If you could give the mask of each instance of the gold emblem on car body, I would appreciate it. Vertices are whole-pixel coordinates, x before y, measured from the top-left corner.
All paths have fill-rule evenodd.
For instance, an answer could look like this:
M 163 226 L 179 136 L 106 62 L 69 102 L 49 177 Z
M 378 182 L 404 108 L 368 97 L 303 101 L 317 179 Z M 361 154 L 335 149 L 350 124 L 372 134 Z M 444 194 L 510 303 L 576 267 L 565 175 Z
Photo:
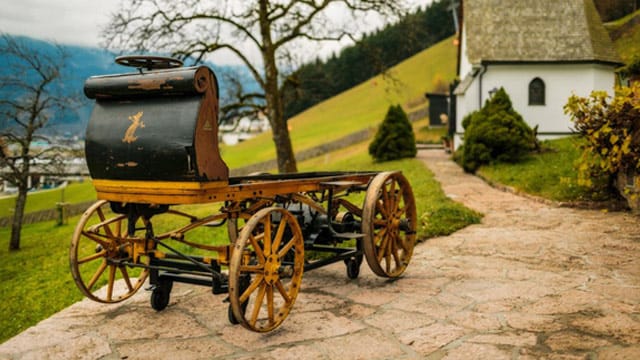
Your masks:
M 146 126 L 142 121 L 143 111 L 140 111 L 134 115 L 127 117 L 132 123 L 128 128 L 125 133 L 124 137 L 121 142 L 131 143 L 136 141 L 138 137 L 134 135 L 138 128 L 143 128 Z

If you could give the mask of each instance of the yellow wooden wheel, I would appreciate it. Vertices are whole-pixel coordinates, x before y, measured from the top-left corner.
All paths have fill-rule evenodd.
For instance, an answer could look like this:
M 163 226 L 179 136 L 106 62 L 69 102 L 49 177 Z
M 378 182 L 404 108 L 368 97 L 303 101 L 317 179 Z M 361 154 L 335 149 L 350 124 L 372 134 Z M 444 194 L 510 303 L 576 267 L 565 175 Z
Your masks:
M 148 274 L 148 269 L 132 269 L 123 264 L 123 261 L 132 262 L 134 242 L 144 241 L 143 238 L 132 238 L 127 235 L 127 219 L 125 215 L 113 214 L 107 201 L 102 200 L 93 204 L 82 216 L 74 231 L 71 243 L 69 256 L 71 273 L 76 284 L 83 294 L 94 301 L 105 303 L 116 303 L 131 297 L 143 284 Z M 137 261 L 148 265 L 149 258 L 142 258 Z
M 266 332 L 274 329 L 280 325 L 288 315 L 295 301 L 300 288 L 304 266 L 304 242 L 302 233 L 296 218 L 285 209 L 270 207 L 258 211 L 241 230 L 233 247 L 229 271 L 229 293 L 231 306 L 235 320 L 248 329 L 258 332 Z
M 363 248 L 366 259 L 372 271 L 379 276 L 392 278 L 400 276 L 405 270 L 410 261 L 415 244 L 417 219 L 415 201 L 411 187 L 407 179 L 399 172 L 384 172 L 375 176 L 368 187 L 363 207 L 362 223 L 363 241 Z

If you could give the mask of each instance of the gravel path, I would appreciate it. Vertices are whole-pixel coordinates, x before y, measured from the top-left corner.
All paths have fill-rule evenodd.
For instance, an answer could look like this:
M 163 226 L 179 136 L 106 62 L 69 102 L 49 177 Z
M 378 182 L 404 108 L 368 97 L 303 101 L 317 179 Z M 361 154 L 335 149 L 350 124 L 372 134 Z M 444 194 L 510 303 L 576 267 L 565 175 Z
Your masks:
M 178 284 L 174 286 L 171 303 L 165 311 L 157 313 L 149 307 L 148 293 L 143 291 L 122 304 L 108 306 L 85 300 L 66 309 L 0 345 L 0 359 L 278 359 L 614 359 L 640 359 L 640 229 L 637 215 L 559 208 L 493 189 L 477 178 L 464 173 L 440 151 L 421 151 L 418 155 L 436 175 L 448 196 L 486 214 L 481 224 L 470 226 L 450 236 L 433 239 L 418 245 L 405 276 L 394 282 L 375 277 L 364 263 L 359 280 L 348 280 L 342 263 L 305 273 L 302 290 L 292 312 L 280 328 L 269 334 L 255 334 L 227 322 L 227 304 L 222 302 L 225 296 L 212 296 L 206 288 Z

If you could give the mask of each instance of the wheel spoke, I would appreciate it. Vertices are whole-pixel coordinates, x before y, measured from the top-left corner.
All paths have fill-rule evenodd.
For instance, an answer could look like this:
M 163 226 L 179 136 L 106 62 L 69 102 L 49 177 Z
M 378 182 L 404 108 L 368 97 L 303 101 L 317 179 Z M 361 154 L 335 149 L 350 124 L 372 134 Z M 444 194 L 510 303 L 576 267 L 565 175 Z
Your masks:
M 109 246 L 110 242 L 110 241 L 102 239 L 97 235 L 90 232 L 84 231 L 82 231 L 82 235 L 97 243 L 103 247 L 103 248 L 107 248 Z
M 91 291 L 91 290 L 100 277 L 104 272 L 107 266 L 107 262 L 105 258 L 99 268 L 93 276 L 87 285 L 87 290 Z
M 121 238 L 123 237 L 122 230 L 122 221 L 117 221 L 116 224 L 116 230 L 115 232 L 119 238 Z
M 110 265 L 107 292 L 107 301 L 111 301 L 113 298 L 113 290 L 115 281 L 116 267 L 115 265 Z
M 377 218 L 373 220 L 374 229 L 377 228 L 385 227 L 387 224 L 387 222 L 383 219 L 379 219 Z
M 386 184 L 383 183 L 380 189 L 381 194 L 380 199 L 383 204 L 386 203 L 388 203 L 390 199 L 389 198 L 389 193 L 388 193 L 386 188 Z
M 249 240 L 254 249 L 255 254 L 259 264 L 264 265 L 266 261 L 263 251 L 257 239 L 253 235 L 249 235 Z
M 124 279 L 129 291 L 133 291 L 134 288 L 133 287 L 131 283 L 130 278 L 128 274 L 128 272 L 124 266 L 120 266 L 119 268 L 121 273 L 122 273 L 123 279 Z
M 288 243 L 282 247 L 278 253 L 278 257 L 281 258 L 283 258 L 293 247 L 297 242 L 297 236 L 294 236 L 294 237 L 290 239 Z
M 385 206 L 385 202 L 381 201 L 383 200 L 378 199 L 378 201 L 376 201 L 376 207 L 377 209 L 379 214 L 381 215 L 382 219 L 388 219 L 390 215 L 387 210 Z
M 399 238 L 396 237 L 391 243 L 392 245 L 391 253 L 393 257 L 396 264 L 396 268 L 403 266 L 403 265 L 398 253 L 397 243 L 399 239 Z
M 263 300 L 264 300 L 265 292 L 267 286 L 266 283 L 262 283 L 259 290 L 255 300 L 252 314 L 250 321 L 251 326 L 255 326 L 256 323 L 261 309 Z
M 113 237 L 113 233 L 112 233 L 111 229 L 107 223 L 106 223 L 101 226 L 105 229 L 105 231 L 109 237 Z M 97 213 L 101 221 L 104 223 L 106 218 L 102 210 L 102 208 L 98 208 L 97 211 Z
M 400 247 L 401 247 L 403 251 L 410 251 L 410 249 L 408 246 L 407 238 L 405 235 L 404 237 L 399 234 L 398 234 L 397 238 L 397 242 Z
M 86 257 L 77 261 L 78 264 L 83 264 L 91 261 L 105 256 L 106 252 L 106 250 L 101 250 L 101 251 L 94 254 Z
M 287 219 L 285 216 L 280 222 L 275 237 L 273 245 L 273 250 L 277 251 L 281 243 L 282 238 L 283 238 L 287 223 Z
M 288 306 L 290 304 L 292 300 L 288 293 L 286 289 L 280 280 L 278 280 L 275 285 L 281 295 L 285 301 L 285 302 Z
M 273 287 L 271 286 L 267 286 L 267 305 L 268 319 L 269 325 L 273 325 L 275 323 L 274 312 L 274 294 Z
M 272 224 L 271 220 L 271 216 L 266 216 L 264 219 L 264 237 L 263 241 L 264 247 L 264 252 L 265 256 L 270 256 L 272 253 L 272 248 L 271 250 L 272 242 L 272 230 L 271 228 Z
M 390 196 L 389 195 L 390 200 L 388 210 L 389 208 L 390 212 L 391 214 L 393 212 L 391 210 L 395 209 L 398 197 L 397 198 L 398 195 L 396 189 L 396 183 L 395 179 L 392 179 L 390 184 L 390 188 L 389 192 Z
M 376 238 L 381 237 L 381 239 L 378 245 L 376 246 L 377 250 L 377 258 L 378 262 L 380 262 L 385 254 L 386 252 L 388 237 L 387 229 L 386 228 L 381 230 L 377 235 L 376 233 Z M 379 242 L 375 241 L 374 243 L 375 245 Z
M 258 287 L 263 281 L 263 275 L 259 274 L 249 286 L 241 295 L 239 298 L 239 303 L 244 303 Z
M 264 265 L 260 264 L 261 265 L 241 265 L 240 267 L 240 271 L 243 273 L 262 273 L 264 270 Z

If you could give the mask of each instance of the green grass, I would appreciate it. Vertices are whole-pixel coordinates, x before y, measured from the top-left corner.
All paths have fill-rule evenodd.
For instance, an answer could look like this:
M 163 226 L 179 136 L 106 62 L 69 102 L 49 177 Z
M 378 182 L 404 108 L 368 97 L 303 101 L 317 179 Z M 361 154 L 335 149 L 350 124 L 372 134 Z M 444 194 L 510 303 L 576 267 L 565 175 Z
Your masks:
M 523 161 L 515 164 L 499 163 L 481 167 L 477 173 L 493 182 L 509 186 L 519 191 L 557 201 L 581 201 L 592 200 L 594 196 L 588 189 L 577 185 L 577 173 L 574 165 L 581 155 L 580 144 L 580 139 L 576 137 L 567 137 L 565 138 L 543 142 L 544 151 L 539 154 L 533 154 Z
M 375 77 L 359 85 L 313 107 L 289 120 L 291 138 L 296 152 L 334 140 L 353 132 L 368 128 L 375 128 L 382 122 L 389 106 L 395 104 L 403 105 L 404 110 L 408 112 L 423 108 L 426 104 L 423 93 L 433 90 L 441 82 L 447 83 L 455 77 L 456 50 L 451 37 L 397 65 L 389 71 L 393 78 L 380 76 Z M 222 157 L 231 169 L 275 158 L 275 151 L 271 133 L 268 132 L 234 146 L 221 146 Z
M 447 133 L 447 126 L 439 126 L 435 127 L 429 126 L 429 119 L 427 118 L 413 123 L 413 126 L 416 139 L 416 143 L 425 144 L 442 144 L 442 139 Z
M 640 55 L 640 26 L 633 26 L 618 38 L 614 42 L 614 46 L 624 62 L 627 63 L 633 59 L 634 55 Z M 634 13 L 612 22 L 605 24 L 605 27 L 610 31 L 621 28 L 622 26 L 635 17 L 640 17 L 640 9 Z
M 96 192 L 90 180 L 77 183 L 71 183 L 65 189 L 58 188 L 50 190 L 29 193 L 27 199 L 25 213 L 33 212 L 55 208 L 56 203 L 63 201 L 69 203 L 79 203 L 94 200 L 96 199 Z M 0 198 L 0 218 L 5 217 L 12 216 L 15 208 L 15 196 Z
M 7 249 L 10 232 L 10 228 L 0 228 L 0 248 L 0 303 L 0 342 L 5 340 L 34 324 L 82 298 L 82 296 L 75 286 L 70 273 L 68 263 L 68 246 L 77 217 L 69 220 L 70 225 L 58 226 L 52 221 L 28 225 L 23 227 L 20 251 L 9 253 Z

